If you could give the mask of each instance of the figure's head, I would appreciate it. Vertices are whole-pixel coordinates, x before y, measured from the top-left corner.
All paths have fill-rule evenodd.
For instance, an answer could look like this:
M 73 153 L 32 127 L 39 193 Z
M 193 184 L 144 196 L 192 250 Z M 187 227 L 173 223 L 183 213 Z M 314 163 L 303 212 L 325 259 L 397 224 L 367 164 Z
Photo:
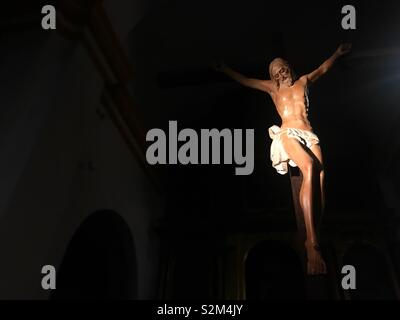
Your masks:
M 287 61 L 281 58 L 276 58 L 270 63 L 269 68 L 269 72 L 271 80 L 275 82 L 275 83 L 278 88 L 283 84 L 290 86 L 294 83 L 295 79 L 295 77 L 294 73 L 292 69 Z

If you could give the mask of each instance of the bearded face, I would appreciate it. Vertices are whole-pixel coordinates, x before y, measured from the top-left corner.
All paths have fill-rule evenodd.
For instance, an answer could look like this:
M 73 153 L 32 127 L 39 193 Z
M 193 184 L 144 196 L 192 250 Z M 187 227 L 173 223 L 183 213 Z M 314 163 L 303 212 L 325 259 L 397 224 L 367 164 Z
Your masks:
M 293 80 L 292 71 L 288 63 L 284 60 L 280 58 L 275 58 L 271 63 L 269 69 L 271 81 L 272 80 L 275 82 L 278 87 L 280 87 L 283 85 L 290 86 L 292 85 L 294 81 Z

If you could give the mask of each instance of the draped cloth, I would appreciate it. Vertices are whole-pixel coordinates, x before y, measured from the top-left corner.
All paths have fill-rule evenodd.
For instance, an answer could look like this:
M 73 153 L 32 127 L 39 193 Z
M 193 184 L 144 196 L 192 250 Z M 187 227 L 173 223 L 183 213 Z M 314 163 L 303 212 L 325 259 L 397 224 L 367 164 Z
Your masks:
M 293 167 L 297 166 L 295 162 L 290 159 L 283 146 L 281 137 L 283 133 L 290 137 L 296 139 L 301 143 L 308 148 L 310 148 L 314 145 L 319 143 L 319 138 L 312 132 L 295 128 L 286 128 L 282 129 L 276 125 L 269 128 L 269 135 L 272 140 L 270 151 L 270 158 L 272 162 L 272 166 L 276 169 L 279 174 L 284 175 L 288 172 L 288 164 Z

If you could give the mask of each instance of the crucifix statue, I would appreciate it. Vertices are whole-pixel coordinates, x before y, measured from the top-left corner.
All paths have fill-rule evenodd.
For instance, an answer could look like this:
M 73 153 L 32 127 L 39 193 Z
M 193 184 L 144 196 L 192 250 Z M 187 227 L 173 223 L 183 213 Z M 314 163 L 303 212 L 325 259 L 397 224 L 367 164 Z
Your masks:
M 306 236 L 305 245 L 307 256 L 307 273 L 311 275 L 326 274 L 326 266 L 320 251 L 315 224 L 315 218 L 318 209 L 322 214 L 325 202 L 324 187 L 324 167 L 319 138 L 314 132 L 308 119 L 309 102 L 308 93 L 308 87 L 329 71 L 337 59 L 351 50 L 351 44 L 341 44 L 334 54 L 313 71 L 297 78 L 289 63 L 281 58 L 274 59 L 269 66 L 269 72 L 270 80 L 266 80 L 249 78 L 235 71 L 222 63 L 216 66 L 217 71 L 223 72 L 243 85 L 268 93 L 272 99 L 282 122 L 280 127 L 275 125 L 269 128 L 269 134 L 272 140 L 270 155 L 273 167 L 282 175 L 288 173 L 288 165 L 299 168 L 302 175 L 302 181 L 298 196 L 305 225 Z M 315 191 L 315 178 L 319 183 L 319 188 L 320 206 L 316 206 Z

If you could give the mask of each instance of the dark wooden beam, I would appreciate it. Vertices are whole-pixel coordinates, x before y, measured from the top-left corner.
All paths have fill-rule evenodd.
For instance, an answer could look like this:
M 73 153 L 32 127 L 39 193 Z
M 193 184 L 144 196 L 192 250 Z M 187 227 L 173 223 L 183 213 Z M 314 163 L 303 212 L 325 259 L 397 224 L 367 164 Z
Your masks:
M 296 218 L 298 236 L 303 244 L 306 239 L 306 232 L 304 219 L 302 211 L 300 204 L 299 194 L 302 181 L 302 176 L 300 170 L 297 168 L 289 167 L 292 194 L 293 204 L 295 214 Z

